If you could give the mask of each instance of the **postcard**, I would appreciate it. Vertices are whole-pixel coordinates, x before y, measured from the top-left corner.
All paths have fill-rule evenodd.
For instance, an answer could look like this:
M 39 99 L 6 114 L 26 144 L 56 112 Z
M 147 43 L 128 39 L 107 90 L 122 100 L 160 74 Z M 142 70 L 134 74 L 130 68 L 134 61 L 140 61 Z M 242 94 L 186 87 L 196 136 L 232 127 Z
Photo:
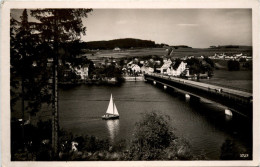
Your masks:
M 92 1 L 4 1 L 1 6 L 1 108 L 2 166 L 10 167 L 17 166 L 191 166 L 259 166 L 259 160 L 259 80 L 259 1 L 232 0 L 224 1 L 210 1 Z

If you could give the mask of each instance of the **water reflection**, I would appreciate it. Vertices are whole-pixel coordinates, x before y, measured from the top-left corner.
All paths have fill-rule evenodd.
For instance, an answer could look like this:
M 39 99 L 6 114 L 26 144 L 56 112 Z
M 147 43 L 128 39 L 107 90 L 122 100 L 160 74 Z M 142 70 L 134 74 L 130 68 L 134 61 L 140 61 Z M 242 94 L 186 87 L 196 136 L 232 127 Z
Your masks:
M 115 119 L 117 120 L 108 120 L 106 121 L 107 129 L 109 133 L 109 137 L 111 142 L 113 143 L 115 139 L 115 135 L 116 137 L 119 131 L 119 124 L 120 126 L 119 121 L 119 119 Z
M 231 121 L 232 120 L 232 116 L 228 115 L 225 115 L 225 120 L 227 121 Z

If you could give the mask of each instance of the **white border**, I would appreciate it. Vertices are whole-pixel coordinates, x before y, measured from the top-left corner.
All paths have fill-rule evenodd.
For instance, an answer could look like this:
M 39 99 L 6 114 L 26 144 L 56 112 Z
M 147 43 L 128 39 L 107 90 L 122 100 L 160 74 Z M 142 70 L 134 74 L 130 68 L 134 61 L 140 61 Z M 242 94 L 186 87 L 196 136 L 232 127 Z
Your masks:
M 50 1 L 39 2 L 33 1 L 30 2 L 26 1 L 6 1 L 1 3 L 1 81 L 1 128 L 2 162 L 2 167 L 19 166 L 62 166 L 60 167 L 69 166 L 259 166 L 259 149 L 260 151 L 259 143 L 260 139 L 259 134 L 259 121 L 260 115 L 258 102 L 260 102 L 260 89 L 258 80 L 260 75 L 259 61 L 259 26 L 260 20 L 259 9 L 259 1 L 255 0 L 176 0 L 154 1 L 150 0 L 138 1 L 139 0 L 131 1 L 114 1 L 110 0 L 94 2 L 94 0 L 84 1 L 57 1 L 56 2 Z M 22 162 L 18 161 L 12 162 L 10 160 L 10 70 L 10 34 L 10 9 L 14 8 L 94 8 L 153 8 L 252 8 L 253 32 L 252 36 L 253 38 L 253 91 L 254 102 L 253 123 L 253 161 L 225 161 L 221 160 L 219 161 L 112 161 L 114 162 L 104 161 L 62 162 Z

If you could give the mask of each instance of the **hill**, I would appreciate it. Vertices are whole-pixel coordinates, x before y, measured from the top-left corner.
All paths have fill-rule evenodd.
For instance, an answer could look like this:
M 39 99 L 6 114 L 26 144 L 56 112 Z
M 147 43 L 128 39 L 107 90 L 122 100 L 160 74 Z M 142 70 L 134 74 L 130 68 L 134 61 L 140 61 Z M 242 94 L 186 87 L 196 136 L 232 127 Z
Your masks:
M 96 41 L 84 42 L 85 46 L 84 45 L 85 49 L 113 49 L 117 47 L 121 49 L 138 48 L 149 48 L 158 47 L 162 47 L 162 44 L 155 44 L 155 42 L 150 40 L 145 40 L 130 38 L 125 38 L 123 39 L 117 39 L 105 41 Z

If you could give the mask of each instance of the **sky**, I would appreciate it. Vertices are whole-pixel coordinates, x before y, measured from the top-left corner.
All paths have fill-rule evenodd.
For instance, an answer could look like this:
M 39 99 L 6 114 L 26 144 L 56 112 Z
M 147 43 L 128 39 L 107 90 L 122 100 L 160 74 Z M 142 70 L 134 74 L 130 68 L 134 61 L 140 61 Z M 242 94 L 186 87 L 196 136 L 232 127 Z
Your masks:
M 196 48 L 206 48 L 212 45 L 252 45 L 252 11 L 249 9 L 93 9 L 93 10 L 86 19 L 83 19 L 83 23 L 87 28 L 86 36 L 82 36 L 82 41 L 88 41 L 109 40 L 123 38 L 135 38 L 155 41 L 155 43 L 165 43 L 171 45 L 187 45 Z M 12 11 L 12 14 L 18 16 L 21 11 Z

